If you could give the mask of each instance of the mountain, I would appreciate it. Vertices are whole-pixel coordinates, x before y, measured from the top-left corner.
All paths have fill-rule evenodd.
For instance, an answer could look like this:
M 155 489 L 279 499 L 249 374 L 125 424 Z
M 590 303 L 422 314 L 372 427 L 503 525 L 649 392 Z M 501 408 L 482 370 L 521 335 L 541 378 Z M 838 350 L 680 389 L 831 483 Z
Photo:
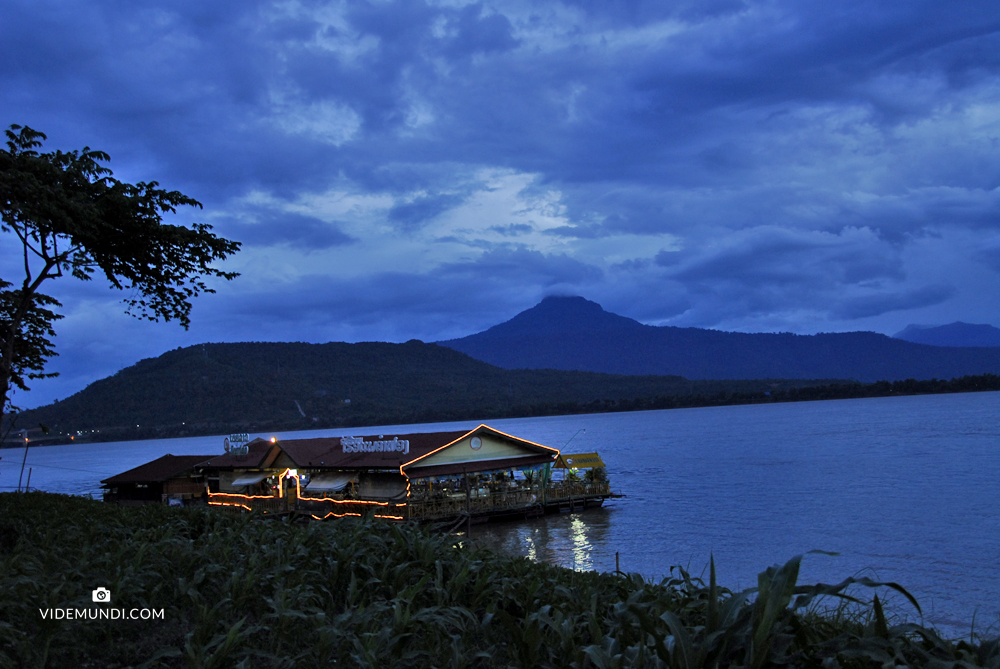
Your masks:
M 903 330 L 893 337 L 915 343 L 945 347 L 1000 347 L 1000 329 L 990 325 L 972 324 L 964 323 L 959 321 L 947 325 L 937 326 L 909 325 Z
M 836 378 L 870 382 L 884 380 L 947 378 L 988 373 L 1000 374 L 1000 348 L 944 348 L 914 343 L 871 332 L 857 332 L 809 335 L 758 333 L 753 334 L 664 326 L 649 326 L 606 311 L 599 305 L 580 297 L 550 297 L 509 320 L 477 334 L 438 343 L 505 369 L 542 369 L 573 370 L 630 375 L 678 375 L 689 379 Z
M 690 381 L 677 377 L 652 376 L 632 377 L 580 372 L 501 369 L 448 348 L 415 340 L 402 344 L 376 343 L 246 343 L 206 344 L 172 350 L 156 358 L 142 360 L 64 400 L 20 414 L 16 425 L 33 428 L 42 423 L 53 429 L 52 438 L 65 439 L 76 432 L 104 440 L 258 431 L 464 420 L 622 409 L 621 400 L 670 396 L 705 397 L 711 403 L 724 403 L 725 394 L 777 392 L 817 385 L 822 382 L 724 381 Z

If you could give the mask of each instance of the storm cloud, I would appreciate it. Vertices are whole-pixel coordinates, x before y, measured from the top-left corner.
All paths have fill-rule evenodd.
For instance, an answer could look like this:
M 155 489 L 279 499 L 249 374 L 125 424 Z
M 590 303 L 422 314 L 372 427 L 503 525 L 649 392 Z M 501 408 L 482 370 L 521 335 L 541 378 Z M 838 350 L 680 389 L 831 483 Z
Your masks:
M 128 320 L 115 290 L 70 282 L 47 289 L 65 304 L 53 366 L 64 378 L 38 382 L 22 405 L 47 403 L 142 357 L 199 341 L 446 339 L 482 330 L 553 294 L 579 294 L 642 322 L 752 331 L 899 331 L 909 323 L 1000 323 L 995 287 L 1000 279 L 1000 10 L 996 3 L 735 1 L 693 2 L 322 2 L 102 2 L 10 0 L 0 5 L 0 117 L 48 133 L 47 149 L 97 148 L 109 152 L 117 178 L 155 181 L 203 201 L 205 210 L 180 212 L 176 222 L 202 221 L 245 246 L 225 267 L 243 274 L 197 302 L 191 330 Z M 16 240 L 3 234 L 0 277 L 18 281 Z

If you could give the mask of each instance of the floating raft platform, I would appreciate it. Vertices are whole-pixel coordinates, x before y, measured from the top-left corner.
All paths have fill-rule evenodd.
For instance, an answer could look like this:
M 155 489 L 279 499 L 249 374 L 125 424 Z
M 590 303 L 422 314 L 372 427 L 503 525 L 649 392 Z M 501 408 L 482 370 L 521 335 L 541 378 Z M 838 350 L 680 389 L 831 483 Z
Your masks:
M 225 442 L 226 454 L 218 456 L 166 456 L 103 481 L 106 501 L 122 504 L 165 503 L 176 506 L 203 504 L 239 512 L 257 512 L 276 515 L 299 514 L 318 519 L 365 515 L 393 521 L 446 522 L 463 519 L 476 524 L 493 520 L 533 517 L 551 513 L 572 512 L 602 506 L 606 500 L 624 496 L 611 491 L 603 461 L 597 453 L 569 454 L 481 425 L 468 431 L 286 440 L 249 439 L 249 435 L 231 435 Z

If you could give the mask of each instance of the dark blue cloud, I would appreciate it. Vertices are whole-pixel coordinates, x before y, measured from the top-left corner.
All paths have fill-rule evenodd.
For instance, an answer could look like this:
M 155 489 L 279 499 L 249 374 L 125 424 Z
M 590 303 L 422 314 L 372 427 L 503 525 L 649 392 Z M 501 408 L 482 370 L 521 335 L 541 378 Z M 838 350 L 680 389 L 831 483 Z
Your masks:
M 759 2 L 754 0 L 491 3 L 445 6 L 417 0 L 275 3 L 231 0 L 80 3 L 67 0 L 8 0 L 0 5 L 0 118 L 46 131 L 51 149 L 90 146 L 110 152 L 116 176 L 131 181 L 155 179 L 205 202 L 205 212 L 181 212 L 178 221 L 212 221 L 218 232 L 246 242 L 247 278 L 221 288 L 198 331 L 206 339 L 230 336 L 212 315 L 268 313 L 268 337 L 309 331 L 311 337 L 460 336 L 525 308 L 550 290 L 583 294 L 634 317 L 691 325 L 807 331 L 861 327 L 897 332 L 909 322 L 1000 322 L 1000 309 L 984 296 L 992 292 L 1000 211 L 1000 7 L 994 2 Z M 64 354 L 83 357 L 94 314 L 121 310 L 114 291 L 78 285 L 57 290 L 73 317 L 65 322 Z M 179 344 L 174 335 L 143 336 L 143 341 Z M 0 257 L 0 276 L 17 270 Z
M 833 314 L 838 317 L 850 320 L 879 315 L 889 312 L 924 307 L 939 304 L 952 296 L 955 292 L 954 287 L 949 285 L 932 285 L 913 290 L 897 291 L 880 294 L 844 299 L 834 307 Z
M 526 224 L 510 224 L 503 226 L 492 226 L 486 229 L 498 233 L 501 235 L 507 237 L 517 237 L 532 232 L 534 228 L 530 225 Z
M 441 51 L 446 55 L 453 58 L 508 51 L 518 45 L 518 40 L 513 37 L 511 24 L 507 17 L 501 14 L 486 14 L 482 3 L 474 3 L 461 8 L 455 17 L 450 17 L 441 28 L 446 33 L 452 33 Z
M 281 338 L 281 332 L 294 331 L 298 340 L 315 341 L 368 339 L 398 341 L 414 338 L 433 341 L 469 334 L 496 323 L 500 314 L 508 318 L 521 310 L 526 301 L 534 303 L 552 291 L 571 292 L 567 287 L 601 279 L 601 270 L 562 255 L 549 255 L 517 248 L 493 250 L 474 260 L 450 263 L 425 273 L 386 271 L 375 272 L 361 279 L 344 280 L 322 275 L 305 275 L 289 282 L 273 283 L 252 294 L 243 294 L 226 299 L 211 316 L 221 322 L 255 323 L 243 338 Z
M 336 223 L 331 223 L 309 216 L 284 212 L 275 212 L 264 209 L 249 212 L 242 217 L 216 223 L 218 233 L 237 240 L 248 246 L 270 246 L 278 244 L 285 244 L 305 252 L 314 252 L 352 243 L 357 240 L 341 231 Z
M 462 197 L 449 194 L 428 196 L 420 196 L 409 202 L 405 202 L 394 205 L 388 212 L 388 219 L 404 231 L 412 231 L 428 221 L 461 203 Z

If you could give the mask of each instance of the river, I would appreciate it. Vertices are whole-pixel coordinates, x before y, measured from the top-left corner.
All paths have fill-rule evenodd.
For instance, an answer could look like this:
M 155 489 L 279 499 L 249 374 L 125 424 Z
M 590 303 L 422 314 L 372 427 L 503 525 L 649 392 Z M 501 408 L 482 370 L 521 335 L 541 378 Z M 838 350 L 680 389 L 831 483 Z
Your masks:
M 660 579 L 676 564 L 706 578 L 709 555 L 714 555 L 720 583 L 732 589 L 755 586 L 758 571 L 813 549 L 835 552 L 836 556 L 812 554 L 805 557 L 799 582 L 835 582 L 861 575 L 902 584 L 920 600 L 923 619 L 897 596 L 894 609 L 914 621 L 933 625 L 949 636 L 968 635 L 974 616 L 977 632 L 1000 632 L 1000 393 L 990 392 L 499 420 L 487 423 L 508 433 L 569 452 L 598 451 L 606 462 L 613 489 L 628 495 L 599 509 L 523 522 L 473 527 L 473 540 L 516 554 L 577 569 L 614 570 L 617 552 L 622 570 Z M 31 488 L 73 494 L 99 494 L 99 480 L 164 455 L 222 453 L 222 436 L 182 439 L 30 448 L 24 478 L 31 469 Z M 278 438 L 371 433 L 390 434 L 472 428 L 477 421 L 277 433 Z M 23 449 L 0 450 L 0 491 L 17 487 Z

